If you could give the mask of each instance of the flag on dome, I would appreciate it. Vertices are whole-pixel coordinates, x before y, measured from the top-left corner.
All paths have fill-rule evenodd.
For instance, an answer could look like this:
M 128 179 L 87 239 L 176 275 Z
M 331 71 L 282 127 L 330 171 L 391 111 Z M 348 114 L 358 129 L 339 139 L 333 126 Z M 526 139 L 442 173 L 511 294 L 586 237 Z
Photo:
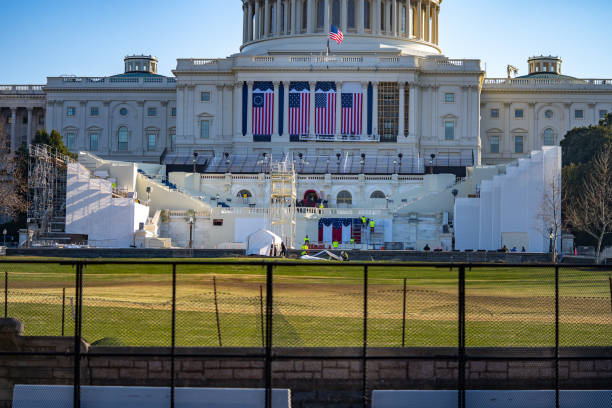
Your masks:
M 331 29 L 330 31 L 329 38 L 336 42 L 339 46 L 343 41 L 343 34 L 341 30 L 337 27 L 335 25 L 331 25 Z
M 253 87 L 252 102 L 252 127 L 253 135 L 266 136 L 273 134 L 274 90 L 272 82 L 255 82 Z

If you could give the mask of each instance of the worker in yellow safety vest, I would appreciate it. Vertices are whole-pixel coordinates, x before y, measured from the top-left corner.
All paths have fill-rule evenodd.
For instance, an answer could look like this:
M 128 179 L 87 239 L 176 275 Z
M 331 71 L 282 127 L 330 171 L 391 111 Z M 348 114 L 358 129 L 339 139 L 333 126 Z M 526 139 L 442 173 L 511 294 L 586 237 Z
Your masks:
M 370 228 L 371 232 L 374 232 L 375 225 L 375 221 L 373 219 L 371 220 L 370 221 Z
M 319 204 L 319 208 L 322 209 L 324 208 L 324 206 L 322 202 Z
M 355 244 L 355 240 L 356 239 L 352 238 L 350 240 L 351 245 L 354 245 Z
M 333 247 L 333 249 L 338 249 L 339 243 L 338 241 L 333 241 L 332 245 Z
M 309 244 L 309 237 L 307 234 L 304 238 L 304 244 Z
M 362 225 L 364 225 L 365 227 L 366 223 L 366 217 L 364 216 L 359 217 L 361 218 Z
M 301 256 L 307 255 L 307 252 L 309 248 L 307 244 L 305 243 L 304 243 L 301 248 L 302 249 Z

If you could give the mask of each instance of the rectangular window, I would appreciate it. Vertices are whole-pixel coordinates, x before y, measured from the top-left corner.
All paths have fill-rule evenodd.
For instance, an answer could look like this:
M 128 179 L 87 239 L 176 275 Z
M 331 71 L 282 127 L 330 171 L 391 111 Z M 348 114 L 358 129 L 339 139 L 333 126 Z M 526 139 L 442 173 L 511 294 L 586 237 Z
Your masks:
M 128 131 L 126 127 L 122 127 L 119 129 L 118 136 L 118 150 L 121 151 L 127 151 L 128 149 L 128 135 L 129 135 Z
M 605 119 L 607 115 L 607 110 L 600 110 L 599 113 L 599 119 Z
M 171 110 L 171 115 L 172 117 L 176 117 L 176 107 L 172 107 Z
M 445 93 L 445 103 L 455 103 L 455 94 L 453 93 Z
M 454 140 L 455 132 L 455 122 L 453 121 L 445 121 L 444 125 L 445 127 L 445 140 Z
M 490 115 L 491 119 L 498 119 L 499 117 L 499 109 L 491 109 L 490 111 Z
M 154 151 L 156 148 L 156 134 L 148 134 L 147 137 L 147 146 L 149 151 Z
M 583 119 L 584 117 L 584 111 L 582 110 L 575 110 L 575 119 Z
M 380 82 L 378 89 L 378 131 L 381 142 L 396 142 L 399 125 L 399 85 L 395 82 Z
M 90 116 L 99 116 L 99 108 L 97 107 L 91 107 L 90 110 Z
M 98 133 L 91 133 L 89 139 L 90 137 L 90 151 L 97 151 L 98 149 L 98 143 L 99 137 Z
M 523 153 L 524 151 L 524 136 L 515 136 L 515 153 Z
M 147 116 L 148 116 L 152 117 L 157 116 L 157 109 L 153 107 L 151 107 L 147 109 Z
M 69 116 L 75 116 L 76 110 L 76 108 L 74 107 L 67 107 L 66 115 Z
M 524 117 L 524 113 L 523 109 L 516 109 L 515 112 L 515 119 L 523 119 Z
M 210 92 L 206 91 L 205 92 L 201 92 L 201 101 L 204 102 L 210 102 L 210 96 L 211 98 Z
M 175 151 L 176 140 L 176 136 L 175 134 L 171 134 L 170 137 L 170 151 L 173 152 Z
M 45 123 L 45 117 L 43 116 L 39 116 L 39 125 L 43 126 Z
M 203 139 L 208 139 L 209 137 L 209 130 L 210 124 L 209 120 L 201 120 L 200 123 L 201 130 L 201 134 L 200 138 Z
M 67 134 L 66 132 L 66 146 L 69 150 L 73 150 L 75 146 L 76 140 L 76 134 L 72 132 L 68 132 Z
M 490 152 L 493 153 L 499 153 L 499 136 L 491 136 L 490 139 Z

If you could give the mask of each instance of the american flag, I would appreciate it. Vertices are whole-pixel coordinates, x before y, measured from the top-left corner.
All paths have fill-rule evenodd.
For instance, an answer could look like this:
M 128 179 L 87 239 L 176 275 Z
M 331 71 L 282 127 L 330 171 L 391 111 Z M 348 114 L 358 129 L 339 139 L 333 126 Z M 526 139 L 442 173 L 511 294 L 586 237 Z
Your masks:
M 331 82 L 319 82 L 317 85 L 317 89 L 315 95 L 315 134 L 320 135 L 335 135 L 336 115 L 336 94 L 335 83 Z
M 343 34 L 341 30 L 337 27 L 335 25 L 331 25 L 331 29 L 330 31 L 329 38 L 336 42 L 339 46 L 342 43 L 343 39 Z
M 363 94 L 359 92 L 357 93 L 342 93 L 341 98 L 341 107 L 342 123 L 341 132 L 345 135 L 360 135 L 362 132 L 362 108 Z
M 304 135 L 309 133 L 310 109 L 310 88 L 308 82 L 293 82 L 290 84 L 289 99 L 289 135 Z
M 273 132 L 274 96 L 273 86 L 271 82 L 255 82 L 253 88 L 253 100 L 252 125 L 253 135 L 272 135 Z

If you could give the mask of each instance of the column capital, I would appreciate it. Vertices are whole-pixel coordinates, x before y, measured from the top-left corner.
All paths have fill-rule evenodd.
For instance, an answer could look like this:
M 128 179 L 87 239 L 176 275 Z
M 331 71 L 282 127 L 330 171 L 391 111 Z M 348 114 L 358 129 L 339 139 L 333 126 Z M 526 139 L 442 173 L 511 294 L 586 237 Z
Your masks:
M 369 81 L 362 81 L 361 84 L 362 88 L 367 88 L 369 84 Z
M 29 114 L 30 113 L 33 111 L 34 107 L 28 106 L 30 107 L 26 107 L 26 108 Z
M 405 89 L 405 88 L 407 84 L 405 81 L 399 81 L 398 84 L 399 88 L 404 89 Z
M 85 101 L 81 101 L 79 102 L 80 106 L 84 106 L 88 103 Z
M 242 88 L 244 84 L 244 81 L 238 81 L 234 83 L 234 87 L 237 88 Z
M 223 88 L 224 90 L 225 84 L 217 84 L 216 86 L 217 90 L 221 90 L 222 92 Z
M 273 86 L 276 88 L 278 88 L 280 85 L 281 81 L 277 80 L 275 81 L 271 81 L 273 82 Z
M 137 105 L 140 107 L 143 107 L 144 105 L 144 101 L 137 101 Z
M 308 81 L 311 92 L 312 90 L 313 92 L 316 85 L 317 81 Z
M 110 105 L 111 101 L 105 100 L 104 102 L 103 100 L 103 104 L 106 108 L 107 107 Z
M 168 101 L 161 101 L 160 104 L 161 102 L 161 106 L 166 107 L 168 105 Z
M 254 84 L 254 81 L 245 81 L 247 82 L 247 86 L 250 88 L 252 88 Z

